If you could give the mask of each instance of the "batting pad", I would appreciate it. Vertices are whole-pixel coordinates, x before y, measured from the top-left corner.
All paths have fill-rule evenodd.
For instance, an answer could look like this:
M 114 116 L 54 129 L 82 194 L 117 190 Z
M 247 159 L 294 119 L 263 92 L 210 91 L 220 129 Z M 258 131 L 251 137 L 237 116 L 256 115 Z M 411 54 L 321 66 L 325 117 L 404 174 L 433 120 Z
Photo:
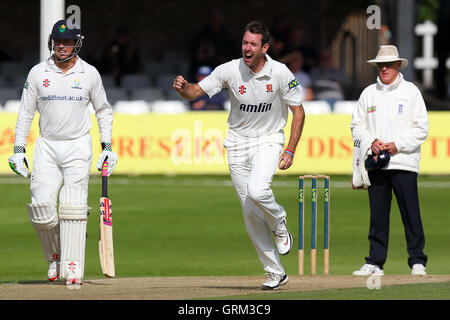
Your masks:
M 44 255 L 44 257 L 47 262 L 51 262 L 59 259 L 61 249 L 60 248 L 60 231 L 57 211 L 56 208 L 56 204 L 52 203 L 36 203 L 32 204 L 28 204 L 27 207 L 29 219 L 35 230 L 40 240 Z
M 87 194 L 84 188 L 78 185 L 65 185 L 61 188 L 60 195 L 59 215 L 60 221 L 61 247 L 61 278 L 75 278 L 82 279 L 84 274 L 85 247 L 86 241 L 86 231 L 88 207 L 87 204 Z

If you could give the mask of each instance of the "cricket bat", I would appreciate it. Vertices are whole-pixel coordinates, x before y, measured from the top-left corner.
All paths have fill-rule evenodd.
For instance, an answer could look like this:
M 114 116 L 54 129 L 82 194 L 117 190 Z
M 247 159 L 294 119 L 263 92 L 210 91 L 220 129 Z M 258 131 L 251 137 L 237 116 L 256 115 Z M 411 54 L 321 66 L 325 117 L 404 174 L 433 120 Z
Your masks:
M 107 168 L 108 164 L 106 160 L 105 161 L 102 168 L 102 196 L 100 199 L 100 216 L 99 214 L 100 222 L 99 252 L 101 267 L 104 275 L 108 277 L 115 277 L 114 253 L 113 246 L 112 218 L 111 201 L 108 197 L 108 191 L 107 182 L 108 184 Z

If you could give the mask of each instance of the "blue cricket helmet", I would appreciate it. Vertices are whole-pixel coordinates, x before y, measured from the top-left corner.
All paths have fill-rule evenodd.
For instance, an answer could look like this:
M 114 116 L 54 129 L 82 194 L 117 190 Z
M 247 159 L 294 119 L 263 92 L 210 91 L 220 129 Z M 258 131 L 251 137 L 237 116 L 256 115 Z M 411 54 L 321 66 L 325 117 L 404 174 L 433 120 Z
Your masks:
M 81 49 L 84 37 L 81 33 L 81 28 L 77 25 L 68 25 L 67 20 L 63 19 L 65 20 L 60 20 L 55 23 L 49 36 L 48 47 L 51 53 L 53 52 L 54 40 L 57 39 L 70 39 L 75 41 L 74 48 L 73 52 L 72 52 L 71 56 L 63 60 L 65 61 L 69 60 L 69 59 L 78 54 Z

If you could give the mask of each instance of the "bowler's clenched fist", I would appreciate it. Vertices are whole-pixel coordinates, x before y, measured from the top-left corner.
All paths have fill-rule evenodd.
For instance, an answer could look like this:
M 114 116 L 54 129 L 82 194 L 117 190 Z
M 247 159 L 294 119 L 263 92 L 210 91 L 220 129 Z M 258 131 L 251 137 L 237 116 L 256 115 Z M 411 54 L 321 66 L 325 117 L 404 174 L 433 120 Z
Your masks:
M 192 101 L 205 94 L 206 94 L 199 85 L 198 83 L 189 83 L 180 75 L 178 75 L 175 79 L 173 84 L 173 88 L 177 91 L 180 96 L 187 100 Z
M 187 81 L 180 75 L 178 75 L 175 79 L 173 84 L 173 88 L 178 92 L 180 93 L 184 88 L 187 83 Z

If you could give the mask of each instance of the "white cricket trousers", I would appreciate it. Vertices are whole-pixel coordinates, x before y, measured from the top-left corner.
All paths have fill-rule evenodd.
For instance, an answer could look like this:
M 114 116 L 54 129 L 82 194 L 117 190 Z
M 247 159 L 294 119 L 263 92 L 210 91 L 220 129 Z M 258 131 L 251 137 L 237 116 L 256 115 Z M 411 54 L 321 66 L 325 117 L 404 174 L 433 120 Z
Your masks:
M 77 139 L 71 140 L 54 140 L 38 137 L 35 144 L 33 160 L 33 168 L 30 187 L 32 203 L 41 203 L 46 202 L 57 203 L 59 192 L 62 184 L 75 184 L 83 187 L 87 193 L 88 190 L 89 176 L 92 160 L 92 139 L 90 133 Z
M 285 274 L 284 270 L 280 261 L 278 252 L 275 246 L 272 236 L 272 230 L 276 230 L 280 222 L 286 217 L 286 213 L 283 207 L 276 202 L 271 186 L 273 177 L 277 169 L 279 158 L 284 144 L 276 143 L 262 143 L 253 146 L 247 147 L 244 152 L 240 150 L 227 149 L 227 153 L 231 178 L 240 200 L 242 208 L 245 225 L 249 236 L 266 271 L 278 274 Z

